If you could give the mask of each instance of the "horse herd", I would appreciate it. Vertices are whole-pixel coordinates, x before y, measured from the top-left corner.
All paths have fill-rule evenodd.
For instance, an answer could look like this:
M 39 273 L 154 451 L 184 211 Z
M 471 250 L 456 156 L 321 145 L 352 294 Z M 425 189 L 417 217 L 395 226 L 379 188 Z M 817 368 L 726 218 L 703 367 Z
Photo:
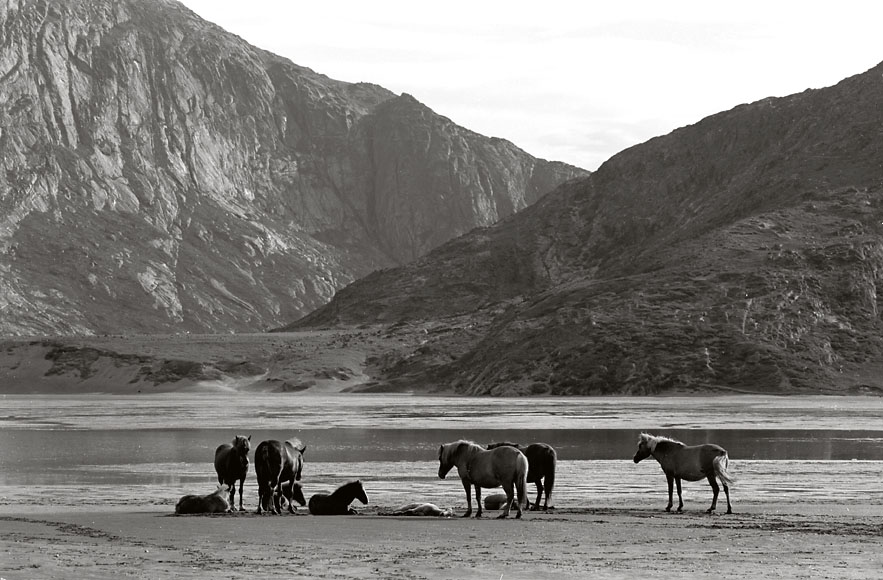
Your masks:
M 481 489 L 502 487 L 504 493 L 485 497 L 486 509 L 504 509 L 499 518 L 506 518 L 514 505 L 517 519 L 522 516 L 522 505 L 532 508 L 527 493 L 527 483 L 536 484 L 537 494 L 532 510 L 548 509 L 555 482 L 557 454 L 554 448 L 542 442 L 524 446 L 509 442 L 494 443 L 484 446 L 464 440 L 441 445 L 438 451 L 439 478 L 443 479 L 456 466 L 466 497 L 467 509 L 462 517 L 471 517 L 473 488 L 477 507 L 475 517 L 482 517 Z M 267 512 L 280 514 L 286 502 L 289 513 L 295 513 L 294 502 L 307 507 L 312 515 L 344 515 L 357 513 L 349 505 L 357 499 L 367 506 L 368 498 L 360 480 L 350 482 L 329 493 L 316 493 L 306 502 L 300 482 L 306 446 L 297 438 L 286 441 L 270 440 L 260 442 L 254 453 L 255 473 L 258 485 L 258 515 Z M 682 481 L 708 480 L 713 493 L 712 503 L 707 513 L 715 512 L 719 493 L 718 478 L 726 495 L 727 515 L 732 513 L 729 491 L 734 479 L 728 472 L 728 452 L 716 444 L 687 445 L 671 438 L 642 433 L 639 438 L 634 464 L 652 455 L 661 466 L 668 482 L 668 512 L 673 506 L 673 490 L 676 483 L 679 501 L 677 512 L 683 511 Z M 244 511 L 242 494 L 249 463 L 250 436 L 237 435 L 231 443 L 217 446 L 214 463 L 219 485 L 218 491 L 205 496 L 185 495 L 176 505 L 175 514 L 232 512 L 235 504 L 235 483 L 239 482 L 239 511 Z M 428 504 L 407 504 L 390 515 L 431 515 L 450 516 L 453 512 Z

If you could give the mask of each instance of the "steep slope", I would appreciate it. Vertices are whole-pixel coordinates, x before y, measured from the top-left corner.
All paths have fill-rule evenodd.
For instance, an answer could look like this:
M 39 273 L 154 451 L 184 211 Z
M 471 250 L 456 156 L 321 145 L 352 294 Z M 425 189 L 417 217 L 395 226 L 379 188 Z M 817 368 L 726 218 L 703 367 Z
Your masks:
M 0 6 L 0 308 L 0 334 L 256 331 L 276 326 L 315 309 L 346 284 L 376 268 L 397 265 L 477 226 L 486 225 L 521 209 L 564 180 L 586 173 L 576 168 L 535 159 L 509 143 L 477 135 L 459 127 L 407 96 L 398 96 L 378 86 L 335 81 L 252 46 L 201 19 L 173 0 L 18 1 Z
M 875 284 L 883 268 L 883 138 L 883 65 L 828 88 L 744 105 L 624 151 L 587 178 L 564 185 L 534 205 L 495 226 L 463 236 L 404 267 L 376 273 L 340 291 L 334 301 L 291 327 L 397 321 L 422 323 L 466 316 L 482 332 L 464 335 L 463 319 L 456 318 L 403 364 L 386 364 L 386 379 L 457 387 L 461 392 L 507 394 L 535 392 L 560 394 L 641 393 L 712 388 L 763 391 L 877 389 L 883 386 L 874 371 L 882 350 Z

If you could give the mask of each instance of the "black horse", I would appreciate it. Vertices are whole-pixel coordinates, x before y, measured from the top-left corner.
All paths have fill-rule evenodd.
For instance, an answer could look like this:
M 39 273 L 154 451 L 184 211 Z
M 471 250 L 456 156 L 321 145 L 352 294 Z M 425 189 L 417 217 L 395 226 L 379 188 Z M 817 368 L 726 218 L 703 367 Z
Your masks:
M 255 450 L 255 471 L 258 482 L 258 506 L 256 514 L 260 514 L 264 511 L 271 511 L 276 514 L 281 514 L 281 502 L 283 497 L 288 499 L 288 509 L 289 513 L 295 513 L 292 499 L 304 506 L 305 501 L 299 483 L 301 476 L 304 462 L 303 457 L 306 447 L 301 441 L 295 438 L 284 442 L 273 440 L 262 441 Z
M 509 442 L 499 442 L 487 445 L 488 450 L 501 446 L 510 446 L 518 448 L 528 459 L 529 467 L 527 482 L 536 484 L 538 495 L 533 510 L 538 510 L 545 490 L 545 498 L 542 510 L 548 510 L 554 486 L 557 460 L 557 453 L 553 447 L 544 443 L 535 443 L 525 446 Z
M 357 498 L 363 504 L 368 504 L 368 498 L 366 493 L 360 480 L 356 480 L 345 484 L 331 493 L 321 493 L 315 494 L 309 498 L 308 508 L 311 514 L 316 515 L 353 515 L 357 514 L 356 510 L 348 506 Z
M 223 444 L 217 447 L 215 454 L 214 462 L 219 484 L 229 487 L 229 507 L 233 509 L 235 496 L 235 483 L 239 480 L 239 511 L 244 511 L 242 494 L 244 481 L 248 470 L 248 453 L 250 449 L 250 436 L 236 435 L 231 444 Z

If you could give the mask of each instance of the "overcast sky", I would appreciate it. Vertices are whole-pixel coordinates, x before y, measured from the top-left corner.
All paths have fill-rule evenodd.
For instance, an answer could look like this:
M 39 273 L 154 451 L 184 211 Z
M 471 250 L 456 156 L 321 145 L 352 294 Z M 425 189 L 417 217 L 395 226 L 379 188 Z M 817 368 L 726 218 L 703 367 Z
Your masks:
M 740 104 L 834 84 L 883 62 L 883 4 L 871 0 L 803 1 L 743 0 L 739 2 L 679 1 L 448 0 L 444 2 L 363 0 L 183 0 L 194 12 L 253 43 L 334 79 L 377 83 L 397 93 L 408 92 L 438 113 L 478 133 L 508 139 L 534 156 L 567 162 L 592 170 L 620 150 Z

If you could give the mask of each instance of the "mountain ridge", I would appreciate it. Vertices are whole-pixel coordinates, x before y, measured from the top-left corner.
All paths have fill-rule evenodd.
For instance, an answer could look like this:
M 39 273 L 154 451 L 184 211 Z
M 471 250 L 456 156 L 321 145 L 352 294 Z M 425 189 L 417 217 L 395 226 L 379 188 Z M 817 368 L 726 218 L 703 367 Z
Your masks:
M 374 269 L 396 265 L 478 225 L 488 224 L 530 203 L 563 180 L 586 171 L 534 158 L 511 144 L 462 129 L 423 106 L 423 125 L 407 125 L 395 117 L 417 107 L 413 98 L 399 96 L 375 84 L 336 81 L 250 44 L 201 19 L 176 1 L 20 1 L 0 12 L 0 121 L 4 171 L 0 175 L 0 306 L 4 313 L 0 331 L 6 335 L 172 332 L 253 332 L 284 324 L 326 302 L 337 289 Z M 450 141 L 454 153 L 386 148 L 393 130 L 411 142 L 429 134 L 435 141 Z M 461 180 L 422 182 L 454 164 Z M 442 208 L 450 217 L 444 223 L 431 220 Z M 512 161 L 524 171 L 511 172 Z M 386 188 L 398 178 L 399 189 Z
M 366 277 L 341 290 L 331 303 L 283 329 L 290 330 L 382 322 L 418 324 L 466 315 L 486 330 L 471 339 L 439 340 L 409 358 L 406 366 L 389 365 L 386 380 L 451 386 L 466 394 L 634 394 L 726 390 L 773 392 L 878 392 L 883 386 L 866 368 L 873 368 L 881 353 L 876 287 L 880 263 L 883 181 L 880 129 L 883 123 L 883 64 L 830 87 L 742 105 L 620 152 L 587 177 L 564 184 L 521 213 L 445 244 L 413 263 Z

